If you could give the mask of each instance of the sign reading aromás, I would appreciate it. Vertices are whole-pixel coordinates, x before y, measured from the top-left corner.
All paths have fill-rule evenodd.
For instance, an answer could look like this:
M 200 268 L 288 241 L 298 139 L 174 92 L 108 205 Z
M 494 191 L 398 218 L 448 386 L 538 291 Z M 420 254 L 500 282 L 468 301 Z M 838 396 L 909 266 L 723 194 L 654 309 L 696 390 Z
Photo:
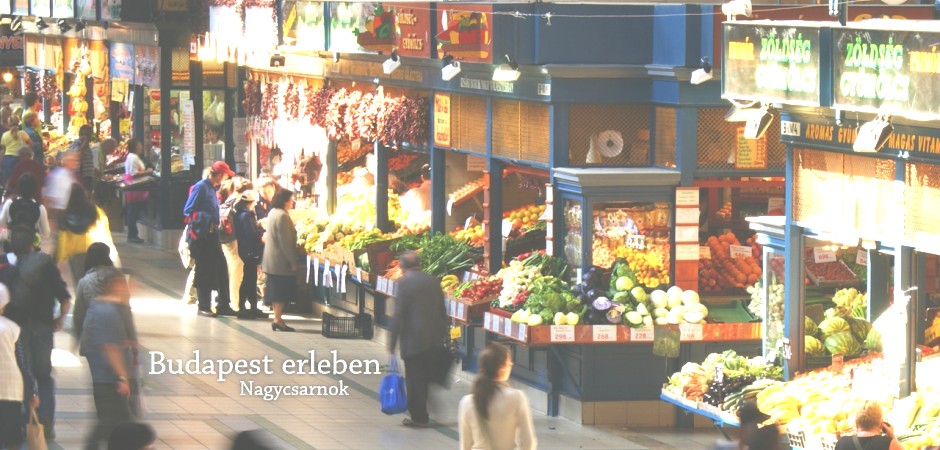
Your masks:
M 819 84 L 820 52 L 820 29 L 812 27 L 799 27 L 782 24 L 766 24 L 726 23 L 723 30 L 722 97 L 743 100 L 769 101 L 795 105 L 818 106 L 820 102 Z
M 833 81 L 834 106 L 847 110 L 864 112 L 904 114 L 936 120 L 940 119 L 940 47 L 940 32 L 875 30 L 871 29 L 848 28 L 844 29 L 833 29 L 834 54 Z

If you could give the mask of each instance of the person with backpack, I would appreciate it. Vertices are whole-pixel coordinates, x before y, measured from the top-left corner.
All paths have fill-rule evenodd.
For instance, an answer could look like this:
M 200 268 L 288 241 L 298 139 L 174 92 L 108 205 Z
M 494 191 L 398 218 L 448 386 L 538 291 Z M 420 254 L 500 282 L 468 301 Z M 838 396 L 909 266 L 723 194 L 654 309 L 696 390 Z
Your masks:
M 0 228 L 11 229 L 18 225 L 26 226 L 36 231 L 40 238 L 40 249 L 49 250 L 51 242 L 51 233 L 46 208 L 35 199 L 35 194 L 39 189 L 38 181 L 31 173 L 25 173 L 19 178 L 16 190 L 17 196 L 4 202 L 0 210 Z
M 34 197 L 38 202 L 42 202 L 42 196 L 41 187 L 44 186 L 46 175 L 46 166 L 40 162 L 35 161 L 32 150 L 28 147 L 21 147 L 19 151 L 19 159 L 10 177 L 7 181 L 6 192 L 8 197 L 13 197 L 20 194 L 16 190 L 17 185 L 21 176 L 27 173 L 32 174 L 38 182 Z
M 11 228 L 10 239 L 11 252 L 6 255 L 7 261 L 15 266 L 18 274 L 15 279 L 11 302 L 6 315 L 23 328 L 23 339 L 29 356 L 32 372 L 37 381 L 40 403 L 38 410 L 39 421 L 44 425 L 45 436 L 50 439 L 54 437 L 55 397 L 55 381 L 52 375 L 51 357 L 54 346 L 54 333 L 63 329 L 64 318 L 68 315 L 71 305 L 71 296 L 55 262 L 50 255 L 37 250 L 35 243 L 35 230 L 27 226 L 19 225 Z M 60 304 L 56 315 L 56 303 Z
M 230 298 L 229 311 L 233 311 L 239 306 L 239 291 L 242 280 L 243 270 L 243 265 L 238 253 L 238 243 L 234 230 L 235 204 L 239 199 L 241 194 L 252 187 L 248 181 L 239 177 L 223 182 L 219 190 L 220 202 L 220 214 L 219 237 L 227 267 Z

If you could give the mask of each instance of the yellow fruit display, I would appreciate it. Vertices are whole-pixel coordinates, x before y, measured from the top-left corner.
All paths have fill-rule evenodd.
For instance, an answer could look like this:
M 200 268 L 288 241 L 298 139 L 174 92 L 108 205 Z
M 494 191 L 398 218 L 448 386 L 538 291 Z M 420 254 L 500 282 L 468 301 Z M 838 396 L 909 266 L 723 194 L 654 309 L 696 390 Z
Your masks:
M 546 205 L 529 205 L 506 212 L 504 212 L 503 217 L 504 220 L 509 220 L 513 222 L 513 230 L 533 228 L 538 223 L 538 219 L 546 209 Z
M 482 247 L 484 244 L 486 239 L 484 231 L 481 225 L 477 224 L 467 229 L 459 228 L 450 234 L 457 240 L 461 242 L 465 242 L 476 247 Z

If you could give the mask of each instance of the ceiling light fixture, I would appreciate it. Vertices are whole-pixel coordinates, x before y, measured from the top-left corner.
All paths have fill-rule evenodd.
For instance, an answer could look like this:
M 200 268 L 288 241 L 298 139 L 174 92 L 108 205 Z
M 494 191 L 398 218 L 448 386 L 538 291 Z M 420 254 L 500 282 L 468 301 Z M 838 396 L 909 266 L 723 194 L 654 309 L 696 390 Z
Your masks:
M 713 78 L 712 67 L 709 62 L 709 57 L 701 57 L 701 67 L 698 69 L 692 72 L 691 76 L 690 83 L 694 85 L 698 85 L 710 80 Z
M 726 15 L 727 21 L 735 21 L 736 16 L 742 15 L 740 16 L 750 17 L 752 14 L 752 5 L 750 0 L 732 0 L 727 3 L 723 4 L 721 8 L 723 14 Z
M 48 23 L 47 25 L 43 19 L 44 18 L 38 18 L 35 23 L 38 30 L 44 30 L 48 28 L 49 27 Z
M 761 105 L 760 113 L 747 120 L 743 134 L 745 139 L 758 139 L 764 135 L 773 121 L 773 114 L 768 110 L 770 109 L 768 105 Z
M 84 19 L 82 19 L 77 22 L 75 26 L 75 30 L 76 32 L 80 32 L 84 30 L 86 28 L 87 24 Z
M 11 21 L 10 26 L 10 30 L 16 35 L 22 33 L 22 16 L 15 16 Z
M 461 71 L 460 63 L 459 61 L 455 61 L 453 55 L 448 55 L 443 58 L 442 63 L 442 79 L 445 81 L 449 81 L 456 77 Z
M 60 30 L 60 32 L 64 34 L 65 33 L 69 32 L 72 28 L 72 26 L 64 19 L 57 19 L 56 24 Z
M 507 53 L 506 57 L 507 63 L 501 64 L 495 69 L 492 77 L 493 81 L 508 82 L 517 81 L 521 74 L 519 70 L 519 66 Z
M 387 75 L 393 73 L 401 64 L 400 58 L 397 50 L 392 50 L 390 58 L 383 63 L 383 72 Z

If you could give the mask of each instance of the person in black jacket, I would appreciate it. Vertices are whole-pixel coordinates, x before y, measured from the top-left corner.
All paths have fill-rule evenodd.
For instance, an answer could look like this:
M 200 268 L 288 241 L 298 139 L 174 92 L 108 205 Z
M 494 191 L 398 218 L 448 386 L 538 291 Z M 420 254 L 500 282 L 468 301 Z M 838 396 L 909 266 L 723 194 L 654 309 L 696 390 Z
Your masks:
M 254 191 L 249 190 L 242 193 L 239 199 L 234 205 L 235 213 L 233 224 L 234 232 L 237 242 L 238 255 L 243 263 L 243 275 L 239 290 L 239 305 L 238 318 L 266 318 L 265 314 L 258 309 L 258 297 L 257 293 L 258 275 L 258 270 L 263 252 L 263 246 L 262 239 L 263 231 L 258 224 L 255 214 L 255 205 L 257 198 Z
M 400 267 L 405 274 L 398 284 L 398 293 L 388 346 L 389 353 L 394 355 L 399 339 L 401 356 L 405 363 L 407 402 L 411 418 L 402 420 L 403 425 L 411 427 L 428 427 L 430 423 L 427 407 L 429 385 L 434 379 L 444 343 L 448 336 L 448 321 L 444 304 L 444 295 L 439 282 L 431 276 L 421 271 L 418 254 L 414 252 L 407 252 L 400 257 Z

